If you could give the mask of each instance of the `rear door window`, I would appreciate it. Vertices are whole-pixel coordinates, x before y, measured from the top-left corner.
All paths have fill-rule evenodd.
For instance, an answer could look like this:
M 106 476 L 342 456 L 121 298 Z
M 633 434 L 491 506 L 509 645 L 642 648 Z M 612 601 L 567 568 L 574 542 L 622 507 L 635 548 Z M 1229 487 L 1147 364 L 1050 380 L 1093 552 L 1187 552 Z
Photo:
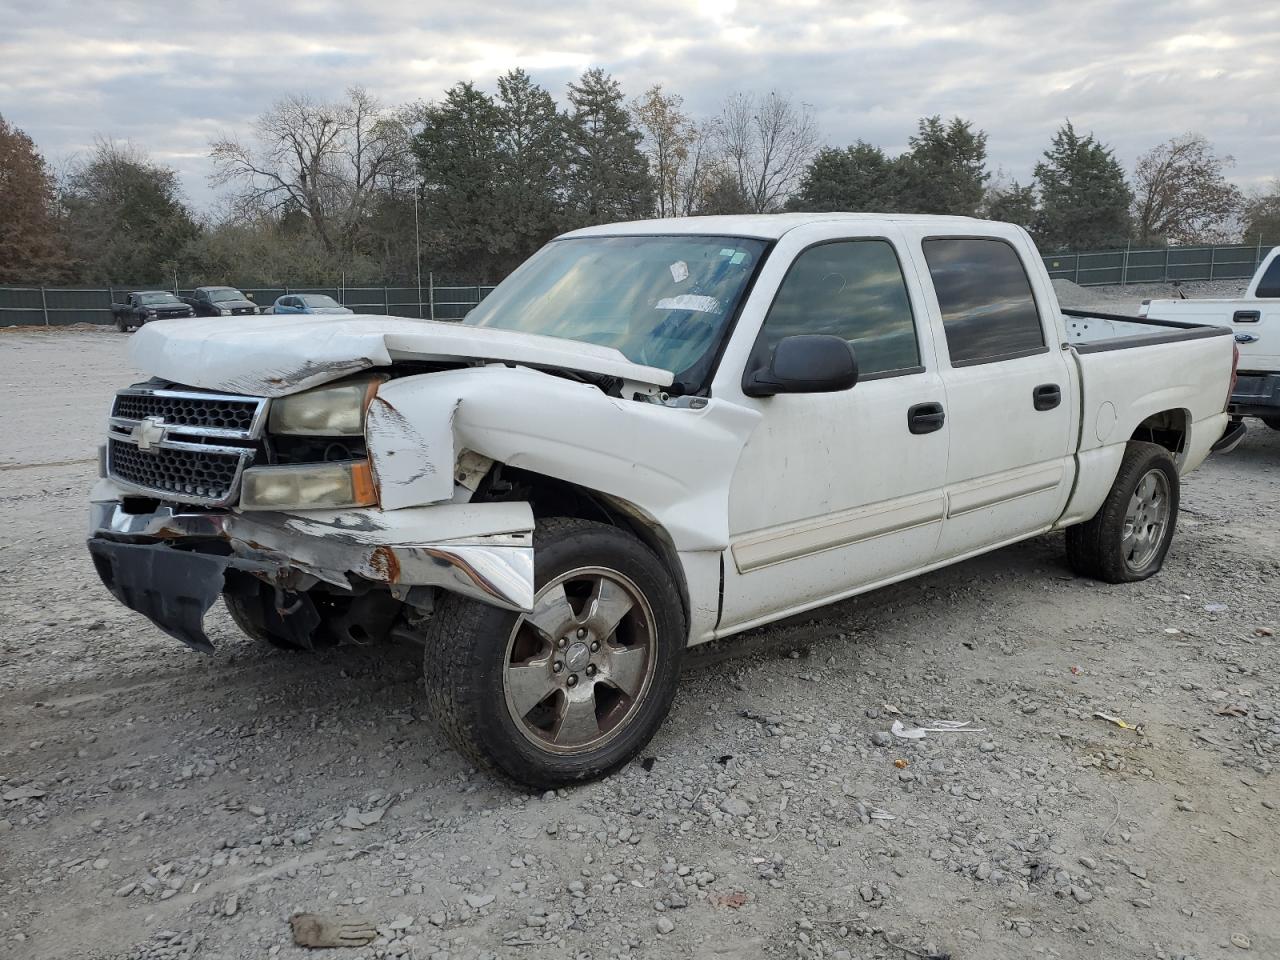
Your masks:
M 1027 274 L 1014 248 L 1002 240 L 982 238 L 937 238 L 923 241 L 923 247 L 940 308 L 952 366 L 972 365 L 1016 358 L 1047 351 L 1043 329 Z
M 1271 263 L 1259 282 L 1254 296 L 1260 298 L 1280 298 L 1280 256 L 1277 256 Z

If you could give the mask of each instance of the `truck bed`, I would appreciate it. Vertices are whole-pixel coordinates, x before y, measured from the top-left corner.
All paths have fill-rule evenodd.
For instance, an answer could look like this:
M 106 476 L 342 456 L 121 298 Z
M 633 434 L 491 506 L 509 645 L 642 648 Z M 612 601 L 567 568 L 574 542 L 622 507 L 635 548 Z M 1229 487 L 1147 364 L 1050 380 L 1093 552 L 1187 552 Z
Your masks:
M 1232 331 L 1228 328 L 1216 325 L 1102 313 L 1062 308 L 1062 313 L 1069 343 L 1081 354 L 1139 347 L 1182 340 L 1189 340 L 1231 335 Z

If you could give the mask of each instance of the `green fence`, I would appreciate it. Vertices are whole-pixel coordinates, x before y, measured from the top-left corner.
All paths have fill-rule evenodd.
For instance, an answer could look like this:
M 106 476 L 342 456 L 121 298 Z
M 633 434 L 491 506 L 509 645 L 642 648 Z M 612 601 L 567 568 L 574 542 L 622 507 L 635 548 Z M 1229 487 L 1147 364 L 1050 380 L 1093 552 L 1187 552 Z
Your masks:
M 441 285 L 430 283 L 421 287 L 319 287 L 239 288 L 261 306 L 271 306 L 279 296 L 300 293 L 327 294 L 357 313 L 441 320 L 460 320 L 493 289 L 493 284 Z M 113 322 L 111 308 L 112 302 L 122 302 L 130 291 L 165 288 L 162 284 L 98 288 L 0 287 L 0 326 L 30 325 L 35 326 L 58 326 L 79 323 L 108 324 Z M 178 290 L 180 296 L 190 296 L 191 290 Z
M 1253 275 L 1258 265 L 1273 247 L 1259 245 L 1218 245 L 1190 247 L 1130 248 L 1092 252 L 1066 253 L 1042 257 L 1051 277 L 1070 280 L 1081 286 L 1109 285 L 1174 281 L 1247 279 Z

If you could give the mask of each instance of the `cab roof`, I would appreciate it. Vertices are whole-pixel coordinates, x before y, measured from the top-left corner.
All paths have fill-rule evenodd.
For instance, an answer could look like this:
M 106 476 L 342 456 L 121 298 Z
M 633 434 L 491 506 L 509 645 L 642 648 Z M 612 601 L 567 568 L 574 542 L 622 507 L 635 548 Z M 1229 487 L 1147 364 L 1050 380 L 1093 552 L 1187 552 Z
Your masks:
M 792 229 L 810 224 L 832 222 L 871 223 L 895 222 L 949 230 L 972 230 L 976 223 L 990 228 L 992 222 L 969 217 L 933 215 L 839 212 L 823 212 L 688 217 L 631 221 L 587 227 L 565 233 L 561 237 L 640 235 L 720 235 L 776 240 Z

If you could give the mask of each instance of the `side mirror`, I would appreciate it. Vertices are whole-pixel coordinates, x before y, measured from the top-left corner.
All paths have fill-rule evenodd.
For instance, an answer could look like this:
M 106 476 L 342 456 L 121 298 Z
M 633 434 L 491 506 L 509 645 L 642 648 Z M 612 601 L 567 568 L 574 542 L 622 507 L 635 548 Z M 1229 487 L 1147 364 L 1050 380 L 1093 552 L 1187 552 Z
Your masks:
M 832 335 L 794 335 L 782 338 L 775 347 L 767 367 L 750 373 L 744 378 L 743 391 L 747 396 L 766 397 L 782 393 L 823 393 L 847 390 L 857 384 L 858 366 L 853 347 L 845 339 Z

